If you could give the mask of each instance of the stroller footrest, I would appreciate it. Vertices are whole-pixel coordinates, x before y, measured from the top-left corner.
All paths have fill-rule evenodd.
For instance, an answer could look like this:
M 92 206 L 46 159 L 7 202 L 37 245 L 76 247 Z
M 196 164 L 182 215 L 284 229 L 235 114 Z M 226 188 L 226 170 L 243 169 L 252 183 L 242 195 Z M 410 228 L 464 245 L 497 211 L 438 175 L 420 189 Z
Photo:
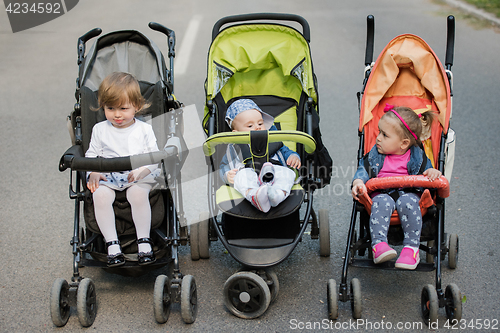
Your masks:
M 289 244 L 293 242 L 293 239 L 289 239 L 263 238 L 249 238 L 247 239 L 236 239 L 228 240 L 228 243 L 231 245 L 252 248 L 268 248 L 277 247 Z
M 395 270 L 402 270 L 395 267 L 395 261 L 388 261 L 383 263 L 375 264 L 372 259 L 352 259 L 351 266 L 355 267 L 372 268 L 376 269 Z M 428 263 L 420 262 L 418 266 L 416 267 L 415 271 L 434 271 L 435 267 L 434 263 Z

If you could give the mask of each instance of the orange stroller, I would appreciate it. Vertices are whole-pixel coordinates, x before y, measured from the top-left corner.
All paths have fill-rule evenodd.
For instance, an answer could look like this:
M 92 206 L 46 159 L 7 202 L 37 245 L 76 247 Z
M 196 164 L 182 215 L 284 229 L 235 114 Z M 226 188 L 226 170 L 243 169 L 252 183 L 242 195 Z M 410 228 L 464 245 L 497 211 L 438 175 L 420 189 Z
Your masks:
M 369 218 L 371 210 L 371 200 L 368 194 L 377 190 L 400 188 L 423 188 L 420 203 L 423 220 L 419 249 L 426 253 L 426 262 L 421 262 L 416 269 L 422 271 L 436 271 L 436 285 L 429 284 L 424 287 L 421 294 L 421 307 L 423 319 L 426 323 L 436 322 L 439 308 L 444 306 L 448 319 L 460 321 L 462 311 L 461 294 L 456 284 L 449 284 L 444 291 L 441 286 L 441 262 L 447 254 L 449 268 L 455 268 L 458 257 L 458 235 L 450 234 L 448 243 L 444 229 L 445 199 L 449 194 L 449 179 L 451 174 L 453 141 L 454 133 L 449 127 L 451 112 L 451 96 L 454 31 L 454 16 L 448 16 L 448 35 L 446 55 L 446 70 L 428 44 L 418 36 L 406 34 L 394 38 L 384 49 L 374 64 L 372 63 L 374 22 L 373 16 L 368 16 L 368 35 L 365 61 L 366 65 L 363 91 L 358 94 L 360 110 L 358 163 L 374 144 L 378 133 L 378 122 L 383 114 L 386 104 L 408 106 L 418 113 L 430 110 L 436 111 L 437 119 L 432 125 L 423 124 L 424 130 L 421 139 L 426 154 L 435 168 L 441 171 L 444 176 L 431 183 L 427 177 L 420 175 L 378 178 L 372 178 L 366 184 L 368 192 L 361 196 L 359 202 L 354 200 L 341 280 L 338 290 L 335 280 L 330 279 L 327 285 L 329 318 L 333 320 L 338 318 L 338 301 L 350 301 L 354 319 L 360 318 L 362 310 L 360 281 L 354 277 L 350 283 L 350 292 L 347 286 L 347 272 L 349 266 L 389 269 L 396 269 L 394 260 L 375 265 L 373 261 L 369 228 Z M 388 237 L 389 243 L 393 245 L 402 245 L 403 234 L 397 212 L 393 212 L 391 219 Z M 359 214 L 359 227 L 356 231 L 356 222 Z

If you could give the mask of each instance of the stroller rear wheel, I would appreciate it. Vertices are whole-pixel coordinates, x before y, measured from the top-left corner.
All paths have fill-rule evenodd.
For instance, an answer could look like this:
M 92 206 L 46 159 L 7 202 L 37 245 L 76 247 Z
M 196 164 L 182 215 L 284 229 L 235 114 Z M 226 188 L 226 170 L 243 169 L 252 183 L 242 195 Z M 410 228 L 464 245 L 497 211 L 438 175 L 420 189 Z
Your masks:
M 446 287 L 445 292 L 445 297 L 446 303 L 445 308 L 447 317 L 450 321 L 455 319 L 455 322 L 460 322 L 462 314 L 462 300 L 461 293 L 457 285 L 452 283 Z
M 438 311 L 439 307 L 438 298 L 436 290 L 434 286 L 428 283 L 423 289 L 421 295 L 421 305 L 422 315 L 424 322 L 428 324 L 437 322 L 438 317 Z
M 330 257 L 330 235 L 329 216 L 329 211 L 325 209 L 321 209 L 318 211 L 319 215 L 319 233 L 320 251 L 320 255 L 326 257 Z
M 456 234 L 451 234 L 449 240 L 449 245 L 448 262 L 449 268 L 454 269 L 456 268 L 458 259 L 459 246 L 459 242 L 458 235 Z
M 187 275 L 182 278 L 181 295 L 181 317 L 185 323 L 190 324 L 194 322 L 196 318 L 197 312 L 197 291 L 194 277 L 191 275 Z
M 95 319 L 97 311 L 96 295 L 96 291 L 95 286 L 92 280 L 88 278 L 84 278 L 84 279 L 80 281 L 77 292 L 77 312 L 79 321 L 82 326 L 87 327 L 91 326 Z
M 190 233 L 189 237 L 191 253 L 191 258 L 194 262 L 200 259 L 199 243 L 199 223 L 195 223 L 190 226 Z
M 238 317 L 245 319 L 253 319 L 262 315 L 267 309 L 271 300 L 271 296 L 269 288 L 265 281 L 261 277 L 254 273 L 248 272 L 239 272 L 232 275 L 226 282 L 224 288 L 224 302 L 229 311 Z
M 165 323 L 168 320 L 170 312 L 171 300 L 170 283 L 166 275 L 159 275 L 156 279 L 154 287 L 154 305 L 153 303 L 155 320 L 161 324 Z
M 327 286 L 327 299 L 328 305 L 329 319 L 332 320 L 337 320 L 338 316 L 338 292 L 336 284 L 336 281 L 333 279 L 329 279 Z
M 60 278 L 56 279 L 52 287 L 50 295 L 50 307 L 51 317 L 53 322 L 56 326 L 60 327 L 64 326 L 67 322 L 69 318 L 70 314 L 69 295 L 69 284 L 64 278 Z
M 209 217 L 209 212 L 201 212 L 200 215 L 200 222 L 198 228 L 198 243 L 199 255 L 201 259 L 209 259 L 210 255 L 209 253 L 210 241 L 209 229 L 210 224 Z

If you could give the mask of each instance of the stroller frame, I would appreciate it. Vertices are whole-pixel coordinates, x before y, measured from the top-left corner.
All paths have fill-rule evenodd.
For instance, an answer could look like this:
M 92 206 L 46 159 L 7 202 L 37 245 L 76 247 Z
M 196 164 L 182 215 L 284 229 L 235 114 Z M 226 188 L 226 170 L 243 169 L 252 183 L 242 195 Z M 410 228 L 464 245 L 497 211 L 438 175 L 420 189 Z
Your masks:
M 422 271 L 436 271 L 435 280 L 435 287 L 430 284 L 423 288 L 421 296 L 421 307 L 423 321 L 427 324 L 436 322 L 438 314 L 438 309 L 444 307 L 448 319 L 461 321 L 461 295 L 457 286 L 452 283 L 443 290 L 441 276 L 441 262 L 448 253 L 449 259 L 449 267 L 455 269 L 458 258 L 458 236 L 454 234 L 450 235 L 448 247 L 446 243 L 447 236 L 444 229 L 445 207 L 445 198 L 436 194 L 435 205 L 431 206 L 423 218 L 423 229 L 426 222 L 431 223 L 431 227 L 434 231 L 432 237 L 421 236 L 421 242 L 427 240 L 427 245 L 420 244 L 419 248 L 427 253 L 427 261 L 433 262 L 420 263 L 415 270 Z M 353 200 L 353 205 L 344 258 L 341 279 L 338 289 L 335 280 L 330 279 L 327 286 L 329 318 L 335 321 L 338 317 L 338 301 L 351 302 L 352 314 L 355 319 L 361 318 L 362 307 L 360 281 L 356 278 L 351 280 L 349 290 L 347 283 L 347 275 L 349 266 L 395 270 L 394 261 L 377 264 L 373 264 L 368 226 L 369 216 L 365 208 L 359 201 Z M 367 38 L 365 60 L 365 74 L 362 92 L 358 92 L 358 103 L 366 87 L 373 65 L 374 17 L 370 14 L 367 18 Z M 454 16 L 448 16 L 447 21 L 446 73 L 450 89 L 451 97 L 452 76 L 451 69 L 453 62 L 454 36 Z M 444 174 L 447 134 L 443 131 L 441 135 L 437 169 Z M 365 149 L 365 131 L 360 129 L 358 133 L 359 143 L 357 158 L 358 163 L 363 158 Z M 363 257 L 368 249 L 368 259 L 354 258 L 356 252 Z M 359 238 L 356 231 L 356 222 L 359 213 L 360 218 L 359 229 Z M 361 113 L 361 104 L 357 104 Z M 391 229 L 387 237 L 391 238 Z
M 134 166 L 161 163 L 164 182 L 160 182 L 158 200 L 162 200 L 165 212 L 160 226 L 151 229 L 151 236 L 159 241 L 163 257 L 157 259 L 155 263 L 143 267 L 129 261 L 119 267 L 107 267 L 104 255 L 98 254 L 106 251 L 102 235 L 87 228 L 80 227 L 81 202 L 85 200 L 88 190 L 82 187 L 82 182 L 85 178 L 85 171 L 112 172 L 132 169 L 132 157 L 106 158 L 85 158 L 83 148 L 81 95 L 79 91 L 85 78 L 86 70 L 85 43 L 91 39 L 100 35 L 102 31 L 99 27 L 91 30 L 78 39 L 78 56 L 79 76 L 77 80 L 76 104 L 73 111 L 68 118 L 68 124 L 74 145 L 62 156 L 58 167 L 61 172 L 70 168 L 69 198 L 75 200 L 74 227 L 71 243 L 73 256 L 73 275 L 70 283 L 61 278 L 57 279 L 52 286 L 50 297 L 50 306 L 52 321 L 57 326 L 64 326 L 70 317 L 70 306 L 76 306 L 79 321 L 82 326 L 87 327 L 93 324 L 97 311 L 95 286 L 92 279 L 82 277 L 78 268 L 87 266 L 100 267 L 109 272 L 127 276 L 138 276 L 169 264 L 173 264 L 171 276 L 159 275 L 156 279 L 154 290 L 154 315 L 157 323 L 165 323 L 169 318 L 171 302 L 181 302 L 181 316 L 184 322 L 191 323 L 195 321 L 197 310 L 197 297 L 196 284 L 193 276 L 182 274 L 179 267 L 178 246 L 188 244 L 187 226 L 181 227 L 180 222 L 185 220 L 182 205 L 182 194 L 180 170 L 185 159 L 186 153 L 181 157 L 181 151 L 185 150 L 180 141 L 176 125 L 182 122 L 182 104 L 173 97 L 173 64 L 175 53 L 175 32 L 159 24 L 151 21 L 148 27 L 166 35 L 168 39 L 170 68 L 165 67 L 161 53 L 144 35 L 134 31 L 118 31 L 101 37 L 96 44 L 104 37 L 106 43 L 127 40 L 127 36 L 144 38 L 144 46 L 148 45 L 158 61 L 158 69 L 162 84 L 163 97 L 160 103 L 164 103 L 166 132 L 166 144 L 163 151 L 134 156 Z M 167 186 L 167 173 L 171 176 Z
M 205 213 L 195 228 L 191 225 L 191 235 L 197 227 L 200 232 L 200 243 L 199 253 L 192 253 L 192 259 L 209 258 L 208 248 L 210 241 L 219 239 L 227 250 L 236 261 L 244 266 L 227 280 L 224 287 L 224 301 L 227 308 L 233 315 L 246 319 L 257 318 L 265 312 L 270 304 L 278 295 L 279 287 L 277 276 L 272 267 L 284 261 L 302 239 L 307 226 L 311 224 L 311 238 L 320 240 L 320 255 L 330 256 L 330 247 L 328 210 L 320 210 L 318 219 L 313 207 L 313 191 L 323 185 L 319 179 L 314 176 L 312 154 L 322 143 L 313 134 L 313 119 L 318 111 L 318 102 L 316 80 L 312 75 L 309 79 L 311 92 L 302 90 L 300 100 L 294 101 L 294 106 L 303 112 L 300 117 L 301 130 L 280 130 L 267 132 L 268 143 L 282 141 L 298 142 L 297 151 L 302 159 L 303 165 L 307 168 L 302 183 L 304 189 L 303 200 L 299 203 L 307 205 L 302 219 L 299 209 L 289 212 L 285 216 L 297 223 L 297 233 L 285 240 L 278 237 L 268 238 L 237 237 L 233 240 L 227 240 L 228 236 L 223 229 L 229 217 L 236 221 L 246 222 L 255 219 L 249 216 L 232 215 L 218 208 L 215 191 L 221 186 L 216 165 L 222 155 L 214 149 L 215 145 L 232 143 L 247 144 L 256 133 L 246 132 L 226 132 L 224 118 L 226 105 L 238 98 L 251 98 L 256 102 L 260 98 L 274 99 L 287 98 L 267 92 L 252 94 L 247 92 L 235 94 L 226 99 L 219 90 L 215 92 L 208 76 L 205 86 L 207 94 L 204 123 L 207 137 L 204 146 L 208 170 L 209 213 Z M 308 44 L 310 40 L 310 32 L 308 22 L 299 15 L 268 13 L 254 13 L 224 17 L 215 23 L 212 32 L 212 44 L 209 55 L 208 66 L 210 74 L 212 47 L 221 40 L 215 40 L 223 33 L 233 34 L 249 27 L 273 32 L 279 28 L 293 30 L 293 34 L 301 34 L 289 25 L 281 24 L 281 21 L 292 21 L 302 26 L 301 43 L 307 44 L 307 55 L 302 62 L 309 64 L 310 52 Z M 238 197 L 236 205 L 251 205 L 244 198 Z M 271 214 L 272 210 L 268 213 L 259 212 L 258 218 L 266 219 L 265 214 Z M 263 20 L 262 22 L 246 24 L 242 22 Z M 280 23 L 268 23 L 269 20 L 280 21 Z M 246 301 L 249 290 L 254 291 Z M 222 27 L 227 24 L 231 24 L 226 28 Z

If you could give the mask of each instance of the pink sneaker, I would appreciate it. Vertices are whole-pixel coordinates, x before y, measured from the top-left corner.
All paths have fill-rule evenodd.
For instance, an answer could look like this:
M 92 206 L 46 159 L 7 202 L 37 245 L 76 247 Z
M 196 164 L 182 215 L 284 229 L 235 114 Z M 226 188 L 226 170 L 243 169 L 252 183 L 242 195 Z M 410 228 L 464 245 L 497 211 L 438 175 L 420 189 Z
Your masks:
M 392 259 L 396 257 L 397 256 L 397 252 L 393 249 L 385 242 L 381 242 L 377 244 L 372 248 L 373 254 L 373 260 L 375 264 L 381 263 Z
M 420 260 L 419 255 L 419 251 L 417 248 L 416 252 L 413 248 L 405 246 L 402 250 L 400 255 L 395 264 L 396 269 L 397 268 L 410 270 L 414 270 L 418 265 Z

